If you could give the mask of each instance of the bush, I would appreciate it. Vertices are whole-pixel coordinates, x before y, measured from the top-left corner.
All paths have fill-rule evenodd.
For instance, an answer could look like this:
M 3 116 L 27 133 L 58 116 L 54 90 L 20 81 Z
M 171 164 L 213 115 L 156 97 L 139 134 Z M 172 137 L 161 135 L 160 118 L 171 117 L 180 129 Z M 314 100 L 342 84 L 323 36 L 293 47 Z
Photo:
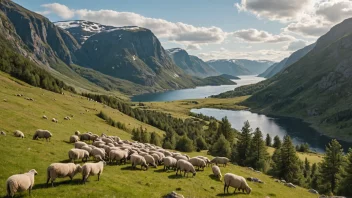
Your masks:
M 177 150 L 185 152 L 192 152 L 194 150 L 193 141 L 188 138 L 188 137 L 184 135 L 185 136 L 183 136 L 177 141 L 176 148 Z

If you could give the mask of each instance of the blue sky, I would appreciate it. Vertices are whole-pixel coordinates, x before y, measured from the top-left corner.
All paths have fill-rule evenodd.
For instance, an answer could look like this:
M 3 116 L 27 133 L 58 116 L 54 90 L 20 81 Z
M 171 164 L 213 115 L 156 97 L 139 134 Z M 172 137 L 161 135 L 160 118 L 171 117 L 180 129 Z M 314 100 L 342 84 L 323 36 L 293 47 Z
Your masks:
M 152 30 L 161 41 L 165 48 L 179 47 L 184 48 L 191 54 L 197 55 L 206 60 L 211 59 L 232 58 L 265 59 L 279 61 L 295 51 L 313 42 L 330 28 L 344 19 L 352 16 L 352 3 L 348 0 L 299 0 L 293 1 L 288 4 L 286 0 L 181 0 L 174 1 L 156 0 L 76 0 L 72 1 L 66 0 L 55 1 L 41 0 L 13 0 L 17 3 L 28 9 L 44 15 L 53 21 L 80 19 L 94 21 L 103 24 L 119 26 L 126 25 L 136 25 L 145 27 Z M 351 8 L 351 11 L 347 10 L 342 8 Z

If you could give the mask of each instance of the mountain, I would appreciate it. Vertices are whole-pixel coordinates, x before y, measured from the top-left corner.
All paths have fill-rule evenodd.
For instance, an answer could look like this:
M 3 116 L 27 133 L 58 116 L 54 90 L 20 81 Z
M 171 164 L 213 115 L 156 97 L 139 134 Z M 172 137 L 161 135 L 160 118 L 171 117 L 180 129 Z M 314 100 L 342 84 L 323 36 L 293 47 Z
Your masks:
M 251 73 L 251 74 L 255 75 L 259 74 L 263 72 L 275 63 L 275 62 L 270 61 L 266 60 L 256 60 L 238 59 L 232 59 L 236 61 L 236 64 L 240 65 L 244 67 L 250 71 Z
M 222 59 L 218 60 L 211 60 L 206 62 L 211 66 L 218 72 L 222 74 L 227 74 L 235 76 L 244 75 L 248 75 L 252 74 L 249 70 L 242 65 L 241 64 L 237 64 L 237 61 L 233 59 L 231 60 L 225 59 Z
M 242 104 L 248 106 L 254 110 L 262 113 L 296 117 L 303 119 L 312 124 L 322 132 L 332 137 L 348 140 L 352 140 L 352 94 L 351 90 L 352 84 L 352 18 L 349 18 L 332 28 L 329 32 L 318 39 L 316 45 L 308 54 L 273 77 L 257 84 L 240 88 L 227 94 L 227 96 L 234 96 L 241 92 L 253 95 Z
M 173 60 L 178 67 L 179 67 L 186 73 L 193 76 L 203 77 L 214 76 L 219 75 L 219 73 L 213 68 L 202 60 L 195 56 L 189 55 L 185 50 L 178 48 L 174 48 L 172 49 L 168 49 L 167 51 L 169 55 Z
M 278 63 L 275 64 L 270 67 L 265 71 L 258 76 L 260 77 L 269 78 L 273 76 L 289 66 L 293 64 L 299 60 L 312 50 L 315 46 L 315 42 L 314 44 L 309 45 L 293 53 L 287 58 L 284 59 Z

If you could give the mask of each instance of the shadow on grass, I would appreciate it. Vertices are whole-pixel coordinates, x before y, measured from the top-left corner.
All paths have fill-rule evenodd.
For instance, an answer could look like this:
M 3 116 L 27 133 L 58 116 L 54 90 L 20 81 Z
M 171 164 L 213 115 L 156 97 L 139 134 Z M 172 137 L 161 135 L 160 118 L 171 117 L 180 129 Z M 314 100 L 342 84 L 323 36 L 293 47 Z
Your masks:
M 213 180 L 220 182 L 218 181 L 220 181 L 218 177 L 212 174 L 210 174 L 209 177 L 210 178 Z
M 74 144 L 70 142 L 68 142 L 70 141 L 63 140 L 62 142 L 69 144 Z
M 233 193 L 220 193 L 215 196 L 222 197 L 228 197 L 236 195 Z
M 68 180 L 58 181 L 60 182 L 55 181 L 54 183 L 54 187 L 57 187 L 61 185 L 80 185 L 82 180 L 77 178 L 72 180 L 72 182 L 68 177 Z M 48 188 L 46 187 L 51 188 L 52 188 L 51 182 L 49 180 L 48 186 L 46 183 L 36 184 L 34 185 L 33 190 L 37 189 Z
M 69 159 L 65 159 L 65 160 L 58 161 L 61 163 L 69 163 L 73 162 Z M 77 162 L 76 161 L 76 163 L 77 163 Z
M 179 175 L 173 174 L 171 175 L 169 175 L 168 178 L 171 179 L 179 179 L 184 178 L 183 175 L 177 174 Z
M 125 170 L 138 171 L 147 171 L 143 168 L 142 170 L 140 167 L 141 166 L 137 166 L 136 168 L 134 168 L 131 166 L 124 166 L 126 167 L 122 167 L 121 170 Z
M 154 170 L 154 172 L 158 172 L 159 173 L 164 172 L 168 172 L 168 170 L 164 170 L 162 167 L 162 169 L 158 169 Z

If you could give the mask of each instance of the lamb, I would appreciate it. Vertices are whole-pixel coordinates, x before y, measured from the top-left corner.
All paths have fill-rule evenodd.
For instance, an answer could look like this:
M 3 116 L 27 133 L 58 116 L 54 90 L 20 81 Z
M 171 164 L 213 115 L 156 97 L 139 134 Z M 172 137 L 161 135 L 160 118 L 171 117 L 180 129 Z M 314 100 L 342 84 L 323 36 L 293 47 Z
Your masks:
M 104 161 L 99 161 L 101 162 L 93 163 L 85 163 L 82 167 L 82 182 L 84 185 L 90 175 L 98 175 L 98 181 L 100 180 L 100 176 L 103 172 L 103 169 L 106 164 L 106 162 Z
M 83 147 L 83 146 L 87 146 L 88 145 L 84 142 L 79 141 L 75 142 L 75 148 L 78 148 L 79 149 Z
M 148 170 L 148 166 L 146 162 L 145 158 L 139 155 L 135 154 L 136 155 L 132 155 L 131 158 L 132 167 L 135 169 L 137 165 L 141 165 L 141 171 L 144 166 L 146 170 Z
M 227 164 L 230 160 L 228 158 L 224 157 L 216 157 L 209 162 L 214 163 L 217 165 L 219 164 L 223 164 L 225 168 Z
M 96 159 L 96 156 L 100 156 L 102 158 L 100 159 L 105 159 L 105 150 L 100 148 L 94 148 L 94 150 L 93 148 L 91 152 L 90 152 L 92 156 L 94 156 Z
M 117 166 L 118 165 L 119 160 L 121 165 L 123 161 L 125 165 L 126 163 L 126 161 L 128 157 L 128 151 L 119 150 L 115 149 L 117 150 L 112 150 L 109 152 L 109 156 L 110 162 L 111 163 L 116 160 L 116 162 Z
M 215 166 L 212 166 L 212 171 L 215 176 L 219 178 L 220 181 L 222 177 L 222 175 L 220 169 L 217 165 L 213 165 Z
M 194 158 L 190 158 L 189 161 L 192 165 L 198 167 L 198 171 L 200 167 L 201 168 L 204 170 L 205 165 L 206 167 L 206 162 L 202 159 L 195 157 Z
M 54 186 L 54 182 L 56 178 L 59 178 L 70 177 L 71 181 L 72 181 L 73 178 L 77 173 L 82 172 L 82 168 L 79 164 L 77 165 L 73 164 L 75 163 L 66 163 L 68 164 L 62 163 L 52 163 L 47 169 L 47 181 L 46 185 L 48 186 L 49 181 L 51 178 L 51 183 L 53 188 Z
M 56 118 L 52 118 L 52 122 L 58 123 L 58 120 Z
M 6 132 L 2 131 L 1 130 L 0 135 L 6 136 Z
M 48 140 L 50 141 L 51 136 L 52 138 L 52 133 L 50 131 L 46 130 L 38 129 L 33 136 L 33 140 L 36 140 L 40 138 L 45 138 L 47 142 Z
M 243 189 L 248 193 L 246 194 L 250 194 L 252 189 L 249 187 L 245 179 L 241 176 L 236 175 L 231 173 L 226 173 L 224 176 L 224 194 L 227 187 L 227 194 L 228 192 L 229 186 L 234 187 L 235 189 L 234 193 L 235 193 L 237 188 L 239 189 Z
M 88 161 L 86 160 L 89 158 L 89 154 L 88 151 L 81 149 L 72 149 L 68 152 L 69 158 L 73 163 L 74 161 L 74 160 L 78 159 L 82 159 L 82 162 Z
M 176 166 L 177 160 L 175 158 L 171 157 L 165 157 L 164 159 L 163 157 L 164 166 L 164 170 L 171 168 L 176 168 Z
M 80 139 L 77 135 L 73 135 L 71 136 L 70 137 L 69 142 L 72 143 L 78 142 Z
M 44 119 L 48 119 L 46 115 L 43 115 L 42 118 Z
M 184 175 L 185 177 L 187 172 L 187 176 L 188 178 L 188 173 L 191 172 L 193 173 L 193 177 L 194 175 L 195 177 L 196 173 L 194 166 L 189 162 L 185 160 L 181 159 L 177 161 L 176 166 L 176 176 L 179 170 L 180 170 L 181 175 L 183 170 L 184 171 Z
M 38 174 L 36 170 L 34 169 L 33 169 L 28 172 L 23 174 L 18 174 L 10 176 L 7 180 L 6 185 L 7 192 L 7 196 L 11 197 L 15 196 L 14 195 L 17 191 L 19 192 L 23 191 L 28 190 L 30 196 L 32 188 L 34 185 L 34 176 Z
M 142 157 L 146 158 L 145 159 L 147 164 L 148 164 L 154 167 L 155 168 L 157 168 L 157 166 L 153 157 L 154 156 L 152 156 L 148 154 Z
M 22 132 L 18 130 L 16 130 L 15 132 L 14 130 L 14 135 L 15 137 L 19 137 L 24 138 L 25 137 L 23 133 L 24 132 Z

